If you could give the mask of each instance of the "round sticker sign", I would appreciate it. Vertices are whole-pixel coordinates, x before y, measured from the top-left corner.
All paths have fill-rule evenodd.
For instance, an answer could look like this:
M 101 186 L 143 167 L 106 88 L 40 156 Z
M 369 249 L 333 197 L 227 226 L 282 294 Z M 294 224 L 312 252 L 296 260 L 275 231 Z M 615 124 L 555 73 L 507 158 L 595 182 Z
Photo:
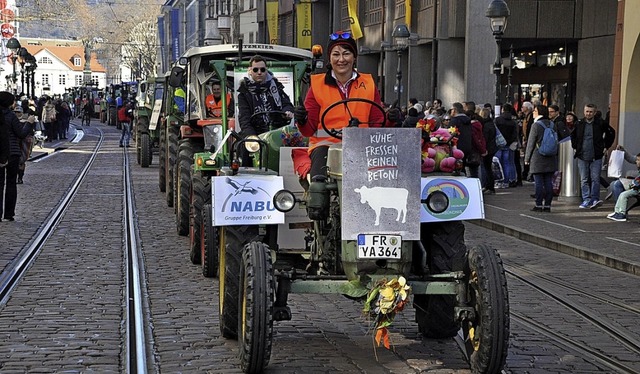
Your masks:
M 463 213 L 467 208 L 469 204 L 469 193 L 465 185 L 453 179 L 434 179 L 425 185 L 425 186 L 421 193 L 421 199 L 426 199 L 429 195 L 435 191 L 441 191 L 449 198 L 449 206 L 443 213 L 435 213 L 431 211 L 423 203 L 423 208 L 426 212 L 434 217 L 441 219 L 452 219 L 457 217 Z

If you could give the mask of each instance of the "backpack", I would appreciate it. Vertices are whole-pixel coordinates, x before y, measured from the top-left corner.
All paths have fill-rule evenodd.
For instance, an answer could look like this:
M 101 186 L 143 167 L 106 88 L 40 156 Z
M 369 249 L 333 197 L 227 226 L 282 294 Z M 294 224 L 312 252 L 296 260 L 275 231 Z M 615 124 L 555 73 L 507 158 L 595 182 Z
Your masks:
M 545 122 L 538 121 L 539 124 L 544 127 L 544 131 L 542 141 L 537 145 L 538 151 L 542 156 L 553 156 L 557 155 L 558 151 L 558 135 L 554 128 L 554 124 L 552 120 L 548 126 L 543 123 Z

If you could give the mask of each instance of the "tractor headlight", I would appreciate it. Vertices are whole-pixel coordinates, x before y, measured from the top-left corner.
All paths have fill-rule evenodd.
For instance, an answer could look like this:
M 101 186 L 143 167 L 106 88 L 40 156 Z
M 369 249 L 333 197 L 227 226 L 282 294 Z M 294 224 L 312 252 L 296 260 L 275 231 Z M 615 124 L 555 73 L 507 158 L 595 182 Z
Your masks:
M 244 144 L 246 150 L 250 153 L 254 153 L 259 151 L 260 147 L 260 145 L 257 140 L 259 140 L 258 136 L 254 135 L 250 135 L 244 140 L 246 140 Z
M 285 213 L 291 211 L 295 207 L 296 201 L 294 194 L 290 191 L 286 190 L 280 190 L 274 195 L 273 200 L 274 205 L 275 209 L 281 212 Z
M 448 196 L 444 192 L 440 191 L 435 191 L 429 195 L 426 202 L 428 209 L 435 213 L 441 213 L 445 211 L 449 206 L 449 201 Z

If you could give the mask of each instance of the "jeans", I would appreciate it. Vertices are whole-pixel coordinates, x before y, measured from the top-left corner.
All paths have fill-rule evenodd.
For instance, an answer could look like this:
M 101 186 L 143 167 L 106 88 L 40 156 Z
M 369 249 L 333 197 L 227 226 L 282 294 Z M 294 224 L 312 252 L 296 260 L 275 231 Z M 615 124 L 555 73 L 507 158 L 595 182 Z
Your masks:
M 503 183 L 508 183 L 517 181 L 516 170 L 514 160 L 514 152 L 508 148 L 497 150 L 495 156 L 499 159 L 502 166 L 503 167 L 504 177 Z
M 122 130 L 122 132 L 120 140 L 120 144 L 128 146 L 130 141 L 131 136 L 130 127 L 130 123 L 126 122 L 121 122 Z
M 618 201 L 617 200 L 621 193 L 625 191 L 625 189 L 623 183 L 619 180 L 614 180 L 616 181 L 612 182 L 610 186 L 612 191 L 614 200 Z
M 631 189 L 621 193 L 619 197 L 617 198 L 614 210 L 614 212 L 619 213 L 626 214 L 626 212 L 628 205 L 628 199 L 639 194 L 639 191 L 632 189 Z
M 543 206 L 543 198 L 544 200 L 544 207 L 550 207 L 552 202 L 553 194 L 553 186 L 552 182 L 554 173 L 552 172 L 548 172 L 546 173 L 537 173 L 533 174 L 535 185 L 535 199 L 537 207 Z
M 581 190 L 582 200 L 585 201 L 589 200 L 594 201 L 600 200 L 600 178 L 602 162 L 602 158 L 598 160 L 586 161 L 578 158 L 578 166 L 581 182 Z

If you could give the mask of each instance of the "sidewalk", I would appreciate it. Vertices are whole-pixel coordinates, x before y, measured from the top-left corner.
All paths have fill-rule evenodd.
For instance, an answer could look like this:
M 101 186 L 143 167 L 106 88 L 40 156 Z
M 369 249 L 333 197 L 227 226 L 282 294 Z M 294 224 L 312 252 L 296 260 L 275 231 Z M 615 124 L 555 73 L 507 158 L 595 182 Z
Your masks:
M 615 203 L 612 199 L 605 201 L 603 205 L 594 209 L 580 209 L 581 197 L 562 197 L 554 198 L 550 213 L 530 211 L 535 204 L 530 195 L 534 192 L 534 183 L 525 183 L 524 187 L 497 189 L 495 195 L 484 195 L 486 219 L 469 221 L 480 226 L 515 237 L 528 242 L 607 266 L 635 275 L 640 275 L 640 208 L 631 210 L 627 222 L 617 222 L 606 218 L 607 214 L 612 213 Z M 604 199 L 606 191 L 602 189 L 600 198 Z

